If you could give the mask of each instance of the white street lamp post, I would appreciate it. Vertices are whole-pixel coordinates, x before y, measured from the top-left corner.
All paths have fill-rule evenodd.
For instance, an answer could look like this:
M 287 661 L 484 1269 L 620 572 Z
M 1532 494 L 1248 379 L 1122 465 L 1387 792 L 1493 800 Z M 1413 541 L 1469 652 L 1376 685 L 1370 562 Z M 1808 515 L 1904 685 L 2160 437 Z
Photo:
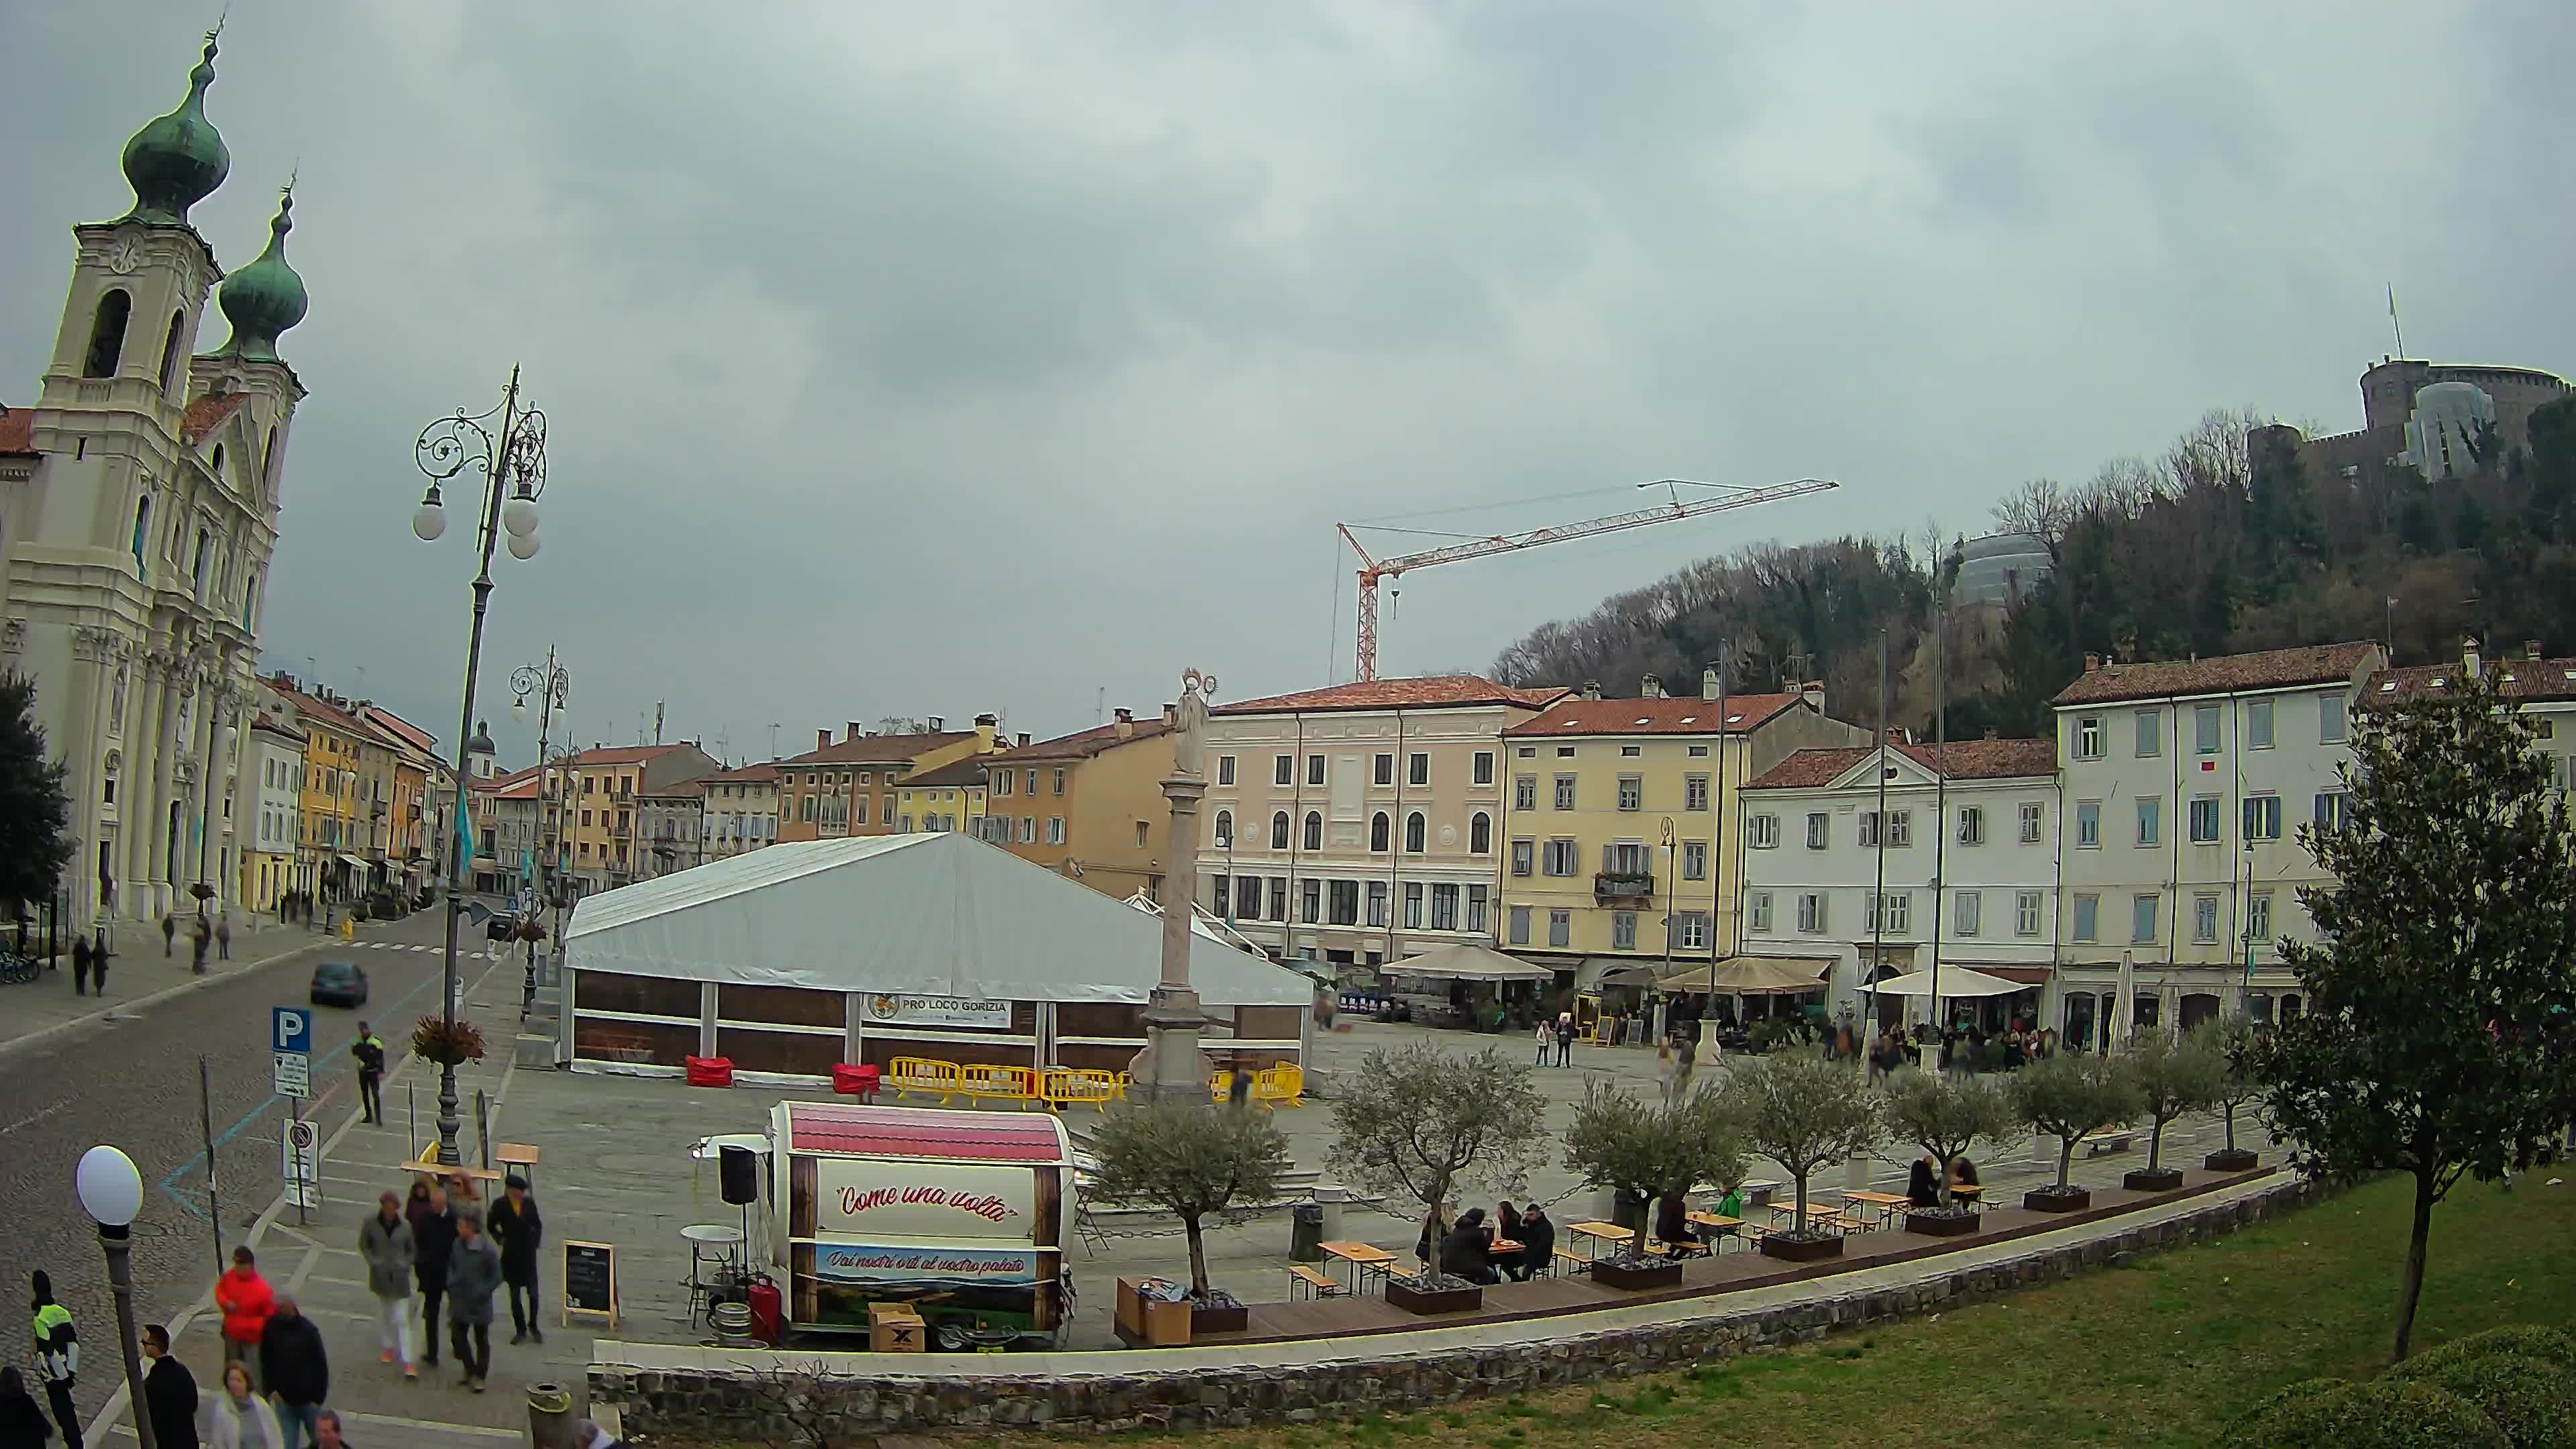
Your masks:
M 132 1422 L 143 1449 L 158 1449 L 149 1416 L 145 1409 L 144 1380 L 133 1308 L 130 1263 L 130 1230 L 142 1204 L 142 1187 L 137 1169 L 127 1155 L 113 1146 L 101 1145 L 87 1150 L 76 1167 L 75 1188 L 82 1207 L 97 1225 L 116 1311 Z

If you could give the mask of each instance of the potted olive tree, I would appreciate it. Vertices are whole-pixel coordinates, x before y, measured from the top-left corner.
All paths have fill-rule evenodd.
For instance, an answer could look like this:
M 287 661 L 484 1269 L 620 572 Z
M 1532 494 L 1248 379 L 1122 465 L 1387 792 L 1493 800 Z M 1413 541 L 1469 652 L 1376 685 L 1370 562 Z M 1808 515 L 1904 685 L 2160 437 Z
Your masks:
M 2006 1087 L 2014 1119 L 2042 1134 L 2059 1138 L 2060 1150 L 2055 1184 L 2025 1193 L 2023 1206 L 2035 1212 L 2071 1212 L 2090 1207 L 2090 1192 L 2069 1183 L 2074 1146 L 2090 1132 L 2132 1121 L 2140 1111 L 2139 1096 L 2120 1058 L 2058 1054 L 2027 1066 Z
M 1976 1232 L 1980 1221 L 1974 1208 L 1961 1205 L 1953 1196 L 1949 1182 L 1951 1164 L 1980 1143 L 2000 1143 L 2016 1124 L 2004 1096 L 1974 1077 L 1954 1079 L 1914 1068 L 1899 1073 L 1883 1088 L 1882 1108 L 1891 1138 L 1921 1147 L 1936 1162 L 1937 1206 L 1914 1206 L 1907 1214 L 1906 1231 L 1927 1236 L 1957 1236 Z
M 1778 1163 L 1794 1183 L 1794 1224 L 1789 1232 L 1769 1232 L 1760 1243 L 1764 1255 L 1798 1263 L 1841 1255 L 1844 1244 L 1840 1234 L 1809 1228 L 1808 1185 L 1813 1172 L 1874 1149 L 1883 1133 L 1876 1099 L 1858 1067 L 1795 1052 L 1741 1061 L 1725 1087 L 1751 1150 Z
M 2166 1127 L 2184 1113 L 2204 1108 L 2216 1100 L 2227 1067 L 2201 1034 L 2182 1035 L 2159 1029 L 2140 1038 L 2125 1060 L 2141 1112 L 2151 1123 L 2148 1159 L 2144 1167 L 2125 1173 L 2122 1186 L 2131 1191 L 2164 1192 L 2181 1187 L 2184 1173 L 2161 1164 L 2161 1138 Z
M 1089 1140 L 1098 1165 L 1089 1185 L 1091 1195 L 1105 1203 L 1148 1205 L 1170 1213 L 1181 1222 L 1189 1248 L 1193 1334 L 1243 1331 L 1248 1313 L 1236 1297 L 1209 1285 L 1203 1239 L 1204 1222 L 1272 1202 L 1291 1161 L 1286 1141 L 1267 1113 L 1184 1102 L 1131 1105 L 1105 1116 Z
M 2203 1169 L 2215 1172 L 2245 1172 L 2259 1164 L 2257 1153 L 2238 1148 L 2235 1132 L 2235 1113 L 2262 1095 L 2264 1084 L 2253 1068 L 2260 1037 L 2252 1021 L 2240 1016 L 2207 1023 L 2197 1030 L 2204 1035 L 2206 1048 L 2216 1054 L 2223 1064 L 2213 1105 L 2222 1113 L 2225 1148 L 2204 1157 Z
M 1651 1106 L 1620 1087 L 1591 1082 L 1566 1135 L 1565 1165 L 1589 1187 L 1615 1189 L 1650 1204 L 1622 1252 L 1592 1264 L 1594 1281 L 1619 1289 L 1645 1289 L 1678 1285 L 1683 1274 L 1679 1259 L 1649 1255 L 1647 1241 L 1655 1201 L 1669 1192 L 1686 1192 L 1705 1183 L 1731 1189 L 1743 1179 L 1746 1161 L 1742 1126 L 1721 1084 L 1704 1084 L 1677 1103 Z
M 1334 1103 L 1335 1141 L 1327 1156 L 1330 1166 L 1353 1186 L 1424 1206 L 1422 1237 L 1430 1247 L 1418 1275 L 1387 1278 L 1388 1303 L 1419 1314 L 1471 1310 L 1481 1305 L 1481 1284 L 1442 1272 L 1438 1253 L 1449 1226 L 1442 1214 L 1454 1191 L 1470 1184 L 1512 1190 L 1546 1152 L 1545 1099 L 1534 1084 L 1531 1065 L 1491 1049 L 1461 1056 L 1425 1040 L 1399 1049 L 1372 1049 Z

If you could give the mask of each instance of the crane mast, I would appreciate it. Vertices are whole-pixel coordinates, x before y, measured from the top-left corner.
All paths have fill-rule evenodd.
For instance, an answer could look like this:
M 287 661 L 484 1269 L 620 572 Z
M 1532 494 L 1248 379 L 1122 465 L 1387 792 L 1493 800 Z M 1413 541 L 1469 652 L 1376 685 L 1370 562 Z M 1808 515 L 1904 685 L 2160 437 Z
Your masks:
M 1723 496 L 1683 502 L 1678 495 L 1679 486 L 1720 487 L 1690 480 L 1669 479 L 1639 486 L 1667 488 L 1672 495 L 1669 503 L 1599 518 L 1539 528 L 1518 533 L 1471 538 L 1432 549 L 1386 558 L 1374 557 L 1346 522 L 1335 526 L 1360 559 L 1356 659 L 1357 679 L 1364 681 L 1376 679 L 1379 583 L 1414 569 L 1457 562 L 1834 490 L 1840 485 L 1834 480 L 1808 478 L 1759 488 L 1733 489 Z

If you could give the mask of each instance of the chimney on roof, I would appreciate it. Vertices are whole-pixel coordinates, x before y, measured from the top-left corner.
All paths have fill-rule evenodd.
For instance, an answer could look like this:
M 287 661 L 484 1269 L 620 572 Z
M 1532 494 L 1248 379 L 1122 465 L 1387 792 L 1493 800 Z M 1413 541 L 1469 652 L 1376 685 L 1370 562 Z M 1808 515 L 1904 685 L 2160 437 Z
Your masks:
M 873 731 L 866 731 L 860 722 L 848 721 L 845 724 L 845 740 L 855 740 L 866 734 L 873 734 Z
M 1701 686 L 1703 700 L 1713 702 L 1720 697 L 1722 686 L 1719 672 L 1715 666 L 1704 668 Z
M 1177 707 L 1176 702 L 1166 702 L 1161 711 L 1161 718 L 1164 725 L 1167 729 L 1177 728 Z
M 2525 640 L 2525 656 L 2528 660 L 2537 661 L 2543 657 L 2541 640 L 2536 639 Z
M 1585 683 L 1582 692 L 1582 698 L 1588 701 L 1597 701 L 1602 698 L 1601 687 L 1597 679 Z
M 944 732 L 945 717 L 939 716 L 932 716 L 927 718 L 927 728 L 929 732 L 936 733 Z
M 817 741 L 817 750 L 827 749 L 832 743 L 828 728 L 818 728 Z
M 2474 634 L 2464 634 L 2462 640 L 2462 656 L 2464 677 L 2471 680 L 2478 678 L 2482 672 L 2479 642 Z
M 1660 678 L 1657 674 L 1648 673 L 1642 676 L 1640 692 L 1642 698 L 1653 699 L 1666 697 Z
M 996 746 L 999 719 L 997 714 L 988 712 L 975 717 L 975 732 L 978 737 L 978 752 L 988 752 Z
M 2092 674 L 2098 672 L 2102 663 L 2101 656 L 2097 653 L 2087 651 L 2083 657 L 2083 665 L 2085 674 Z
M 1015 738 L 1015 746 L 1025 748 L 1031 744 L 1031 734 L 1025 731 L 1016 733 Z
M 1134 730 L 1134 722 L 1132 710 L 1123 706 L 1114 710 L 1114 733 L 1117 738 L 1124 739 L 1132 737 Z
M 1825 707 L 1825 688 L 1822 681 L 1806 681 L 1798 685 L 1796 691 L 1804 700 L 1821 714 Z

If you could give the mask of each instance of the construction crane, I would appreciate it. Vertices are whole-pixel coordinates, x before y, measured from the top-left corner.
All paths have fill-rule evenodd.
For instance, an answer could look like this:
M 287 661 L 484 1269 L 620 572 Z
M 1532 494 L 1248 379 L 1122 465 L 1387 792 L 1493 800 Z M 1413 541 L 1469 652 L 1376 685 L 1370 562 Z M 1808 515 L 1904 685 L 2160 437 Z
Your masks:
M 1336 523 L 1338 531 L 1360 557 L 1356 663 L 1358 681 L 1376 678 L 1379 583 L 1413 569 L 1456 562 L 1838 489 L 1837 481 L 1809 478 L 1765 487 L 1745 488 L 1670 478 L 1636 486 L 1667 489 L 1670 503 L 1625 513 L 1505 535 L 1461 536 L 1461 541 L 1410 554 L 1381 559 L 1373 556 L 1354 533 L 1352 523 Z M 1725 489 L 1724 495 L 1684 503 L 1677 491 L 1682 486 Z

